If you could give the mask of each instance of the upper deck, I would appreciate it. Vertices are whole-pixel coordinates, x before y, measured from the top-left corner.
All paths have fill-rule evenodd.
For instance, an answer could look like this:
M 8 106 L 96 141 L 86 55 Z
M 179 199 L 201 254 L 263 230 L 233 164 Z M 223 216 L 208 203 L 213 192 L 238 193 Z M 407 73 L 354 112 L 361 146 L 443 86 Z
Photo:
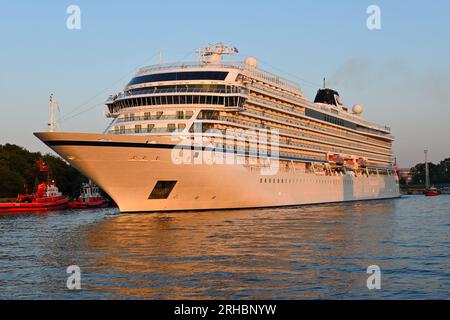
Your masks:
M 223 83 L 236 86 L 229 90 L 217 90 L 213 91 L 209 90 L 211 94 L 224 94 L 237 93 L 241 96 L 249 90 L 261 90 L 266 93 L 278 96 L 283 99 L 288 99 L 303 107 L 346 122 L 357 124 L 361 131 L 369 131 L 374 130 L 379 132 L 387 138 L 392 138 L 389 127 L 369 122 L 359 115 L 354 114 L 346 108 L 338 108 L 308 101 L 304 95 L 299 84 L 295 82 L 276 75 L 241 61 L 223 61 L 211 63 L 197 62 L 171 63 L 146 66 L 139 69 L 133 78 L 126 86 L 124 92 L 108 99 L 105 104 L 109 104 L 134 96 L 138 96 L 164 93 L 169 94 L 184 94 L 198 90 L 199 94 L 204 91 L 196 89 L 187 89 L 181 85 L 192 82 L 211 83 Z M 181 84 L 178 88 L 168 90 L 163 88 L 170 84 Z M 252 80 L 249 84 L 239 80 L 240 75 Z M 142 89 L 139 91 L 132 91 L 136 89 Z M 160 86 L 156 91 L 155 86 Z
M 134 77 L 146 76 L 145 75 L 165 73 L 169 71 L 171 72 L 202 71 L 221 70 L 231 72 L 232 74 L 237 73 L 246 74 L 245 75 L 268 83 L 277 86 L 284 88 L 297 94 L 303 95 L 300 85 L 297 83 L 253 66 L 241 61 L 223 61 L 215 63 L 198 62 L 176 63 L 171 63 L 147 66 L 139 69 Z M 237 70 L 237 72 L 232 71 Z

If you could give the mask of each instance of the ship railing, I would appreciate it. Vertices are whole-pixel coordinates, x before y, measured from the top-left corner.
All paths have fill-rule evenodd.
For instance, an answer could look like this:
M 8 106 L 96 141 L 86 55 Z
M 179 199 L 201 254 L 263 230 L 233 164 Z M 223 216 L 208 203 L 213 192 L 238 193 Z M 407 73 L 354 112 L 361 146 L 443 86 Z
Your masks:
M 144 134 L 167 133 L 175 133 L 173 132 L 181 133 L 186 129 L 174 128 L 171 129 L 166 127 L 160 128 L 154 128 L 146 128 L 124 129 L 109 130 L 108 133 L 113 134 Z M 287 139 L 280 139 L 280 143 L 284 143 L 286 147 L 293 146 L 308 149 L 315 150 L 319 150 L 327 152 L 337 152 L 346 153 L 347 151 L 341 149 L 331 148 L 327 148 L 320 146 L 315 146 L 299 143 L 293 142 Z M 236 123 L 245 125 L 249 125 L 249 123 L 242 121 L 236 121 L 227 117 L 219 117 L 218 120 L 223 121 Z M 369 157 L 373 159 L 383 161 L 388 161 L 383 158 L 365 154 L 362 155 Z M 280 154 L 288 154 L 298 157 L 298 153 L 280 152 Z M 316 156 L 315 159 L 319 160 L 323 160 L 326 156 L 320 157 Z M 263 126 L 257 126 L 262 128 L 268 130 Z M 309 155 L 307 157 L 313 157 L 315 156 Z M 225 130 L 222 131 L 226 132 Z
M 350 152 L 347 150 L 341 149 L 337 147 L 325 147 L 317 145 L 312 145 L 294 142 L 290 142 L 290 145 L 311 149 L 324 151 L 328 153 L 336 153 L 347 154 Z M 249 127 L 256 127 L 265 130 L 269 131 L 271 128 L 264 125 L 245 121 L 236 119 L 235 118 L 219 116 L 217 120 L 221 121 L 234 123 Z M 356 154 L 354 154 L 360 156 L 370 158 L 382 161 L 389 161 L 390 157 L 389 156 L 383 157 L 376 156 L 366 153 L 363 151 Z M 291 136 L 294 138 L 298 138 L 299 133 L 284 129 L 276 129 L 280 132 Z
M 117 119 L 117 123 L 128 122 L 138 121 L 157 120 L 188 120 L 192 118 L 192 115 L 188 116 L 187 115 L 183 116 L 171 115 L 160 115 L 162 116 L 156 115 L 149 115 L 147 116 L 139 116 L 129 117 L 119 118 Z
M 284 106 L 286 105 L 272 103 L 266 100 L 258 98 L 254 96 L 250 96 L 248 101 L 251 103 L 252 101 L 256 101 L 259 104 L 269 108 L 276 109 L 280 110 L 280 109 L 299 114 L 304 116 L 305 115 L 304 111 L 300 110 L 297 109 L 299 108 L 294 107 L 290 107 Z
M 324 111 L 331 112 L 329 108 L 324 109 L 306 100 L 271 89 L 255 83 L 253 83 L 252 87 L 273 95 L 274 97 L 279 96 L 283 97 L 283 98 L 292 100 L 299 104 L 299 107 L 309 107 L 319 111 Z M 381 125 L 374 123 L 368 121 L 356 115 L 344 112 L 345 113 L 339 112 L 337 115 L 342 118 L 348 120 L 352 121 L 361 125 L 365 125 L 370 126 L 379 130 L 385 130 L 390 131 L 390 127 Z M 380 134 L 388 136 L 390 135 L 384 132 L 383 132 L 382 132 L 376 134 Z M 372 131 L 365 129 L 361 130 L 366 132 L 373 133 Z
M 230 94 L 235 94 L 246 93 L 245 91 L 238 88 L 230 89 L 211 89 L 191 88 L 187 88 L 165 89 L 159 89 L 154 88 L 150 89 L 130 89 L 130 92 L 125 92 L 119 95 L 117 98 L 132 96 L 137 95 L 149 94 L 170 93 L 209 93 Z
M 240 113 L 243 114 L 247 113 L 250 115 L 254 114 L 260 116 L 284 122 L 285 123 L 292 124 L 296 126 L 300 126 L 309 129 L 308 125 L 303 123 L 268 113 L 254 110 L 247 110 Z M 324 138 L 306 133 L 302 133 L 298 132 L 297 135 L 314 139 L 322 141 L 335 143 L 340 144 L 346 144 L 344 145 L 371 150 L 357 143 L 348 142 L 344 142 L 330 138 Z M 379 147 L 385 148 L 389 146 L 383 146 L 379 145 Z
M 250 89 L 256 89 L 272 95 L 273 97 L 277 98 L 281 96 L 282 97 L 296 102 L 297 103 L 302 103 L 307 100 L 305 100 L 295 96 L 292 94 L 290 94 L 272 89 L 257 83 L 252 83 Z
M 245 71 L 254 77 L 263 79 L 287 87 L 292 90 L 301 93 L 300 85 L 297 83 L 273 74 L 264 70 L 250 66 L 242 62 L 230 61 L 223 61 L 215 64 L 199 62 L 177 63 L 162 64 L 144 67 L 138 70 L 137 76 L 144 74 L 161 70 L 173 69 L 196 68 L 209 68 L 218 67 L 233 68 Z M 345 114 L 339 113 L 339 116 L 363 125 L 369 126 L 377 130 L 381 130 L 381 132 L 375 134 L 380 134 L 392 138 L 390 134 L 382 131 L 390 132 L 390 127 L 386 126 L 382 126 L 378 124 L 364 120 L 357 116 L 349 114 Z M 318 106 L 313 103 L 303 100 L 297 98 L 297 101 L 303 103 L 316 110 L 322 110 Z M 371 133 L 375 133 L 368 130 L 362 130 Z M 288 99 L 296 99 L 293 97 L 289 96 Z
M 295 91 L 302 92 L 299 84 L 290 80 L 284 78 L 276 75 L 264 70 L 254 67 L 248 65 L 241 61 L 224 61 L 217 63 L 206 63 L 196 61 L 198 62 L 174 63 L 169 63 L 165 64 L 155 65 L 144 67 L 138 70 L 136 76 L 138 76 L 149 73 L 160 71 L 176 69 L 203 68 L 233 68 L 247 73 L 256 78 L 260 78 L 273 83 L 290 88 L 290 89 Z
M 108 133 L 111 134 L 139 134 L 160 133 L 164 133 L 183 132 L 185 128 L 181 129 L 177 128 L 171 129 L 164 127 L 165 128 L 161 128 L 155 127 L 157 128 L 150 128 L 130 129 L 119 129 L 109 130 Z
M 326 160 L 326 155 L 320 156 L 308 154 L 304 154 L 300 152 L 292 152 L 280 151 L 279 154 L 281 155 L 297 157 L 302 156 L 306 158 L 318 160 Z M 278 145 L 276 145 L 276 147 L 280 147 L 289 148 L 290 146 L 294 146 L 299 147 L 306 149 L 317 149 L 316 147 L 312 148 L 310 147 L 312 146 L 299 143 L 289 143 L 288 140 L 284 139 L 280 139 Z M 219 143 L 212 143 L 213 145 L 217 145 L 218 147 L 223 146 Z M 218 130 L 225 134 L 225 136 L 228 131 L 224 130 Z M 245 149 L 242 147 L 237 147 L 240 149 Z M 380 159 L 384 161 L 386 160 L 384 159 Z M 223 120 L 225 119 L 220 119 Z
M 275 104 L 268 102 L 265 100 L 252 96 L 248 100 L 249 103 L 255 102 L 260 105 L 266 106 L 266 107 L 274 109 L 274 108 L 283 109 L 292 113 L 297 114 L 301 116 L 305 116 L 305 112 L 294 107 L 287 107 L 283 105 Z M 359 136 L 354 134 L 337 132 L 330 129 L 320 127 L 312 125 L 308 125 L 301 123 L 299 124 L 303 126 L 309 128 L 313 128 L 317 130 L 324 131 L 335 134 L 344 135 L 348 137 L 352 137 L 358 139 L 364 139 L 371 142 L 375 143 L 381 146 L 388 147 L 387 145 L 380 144 L 380 141 L 367 137 L 363 136 Z

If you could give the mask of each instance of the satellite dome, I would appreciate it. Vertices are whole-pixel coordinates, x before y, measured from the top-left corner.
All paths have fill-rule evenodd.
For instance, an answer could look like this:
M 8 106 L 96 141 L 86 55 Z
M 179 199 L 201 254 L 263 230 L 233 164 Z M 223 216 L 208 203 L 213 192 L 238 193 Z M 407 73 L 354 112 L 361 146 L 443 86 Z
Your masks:
M 363 109 L 361 105 L 357 104 L 354 105 L 352 110 L 354 114 L 361 114 L 363 111 Z
M 254 57 L 249 57 L 245 60 L 245 64 L 251 67 L 256 68 L 257 66 L 257 59 Z

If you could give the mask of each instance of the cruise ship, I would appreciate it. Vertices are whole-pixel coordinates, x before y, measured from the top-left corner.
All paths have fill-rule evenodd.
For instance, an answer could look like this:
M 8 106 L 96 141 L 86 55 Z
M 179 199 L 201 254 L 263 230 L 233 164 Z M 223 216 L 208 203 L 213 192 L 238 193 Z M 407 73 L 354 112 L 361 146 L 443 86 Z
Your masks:
M 313 103 L 307 99 L 298 84 L 259 68 L 257 59 L 253 57 L 237 62 L 231 58 L 237 49 L 220 44 L 198 50 L 199 60 L 194 62 L 162 64 L 140 68 L 122 92 L 110 96 L 106 102 L 106 116 L 112 120 L 103 133 L 40 132 L 34 134 L 57 153 L 104 190 L 117 204 L 121 212 L 156 212 L 256 208 L 395 198 L 400 196 L 398 176 L 395 170 L 392 149 L 393 138 L 388 127 L 371 123 L 364 119 L 361 105 L 345 106 L 337 91 L 325 87 L 319 88 Z

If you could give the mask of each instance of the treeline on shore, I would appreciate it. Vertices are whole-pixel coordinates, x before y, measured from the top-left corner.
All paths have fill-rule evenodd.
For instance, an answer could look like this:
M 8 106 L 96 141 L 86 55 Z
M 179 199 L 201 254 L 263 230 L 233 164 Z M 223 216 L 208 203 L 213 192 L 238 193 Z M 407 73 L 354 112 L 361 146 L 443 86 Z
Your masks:
M 448 158 L 443 160 L 437 164 L 429 163 L 429 172 L 430 180 L 431 184 L 438 185 L 446 185 L 450 184 L 450 158 Z M 416 185 L 420 186 L 425 184 L 425 163 L 421 163 L 411 168 L 410 172 L 412 180 L 409 184 L 412 185 Z M 401 179 L 400 184 L 406 184 L 406 181 Z
M 24 193 L 28 190 L 31 194 L 36 190 L 38 182 L 47 181 L 47 177 L 54 181 L 62 193 L 76 198 L 79 194 L 79 190 L 82 183 L 88 179 L 60 158 L 49 154 L 44 155 L 39 152 L 30 152 L 24 148 L 13 144 L 0 145 L 0 198 L 16 197 L 18 193 Z M 38 164 L 39 160 L 43 161 L 48 169 L 48 172 L 41 172 Z

